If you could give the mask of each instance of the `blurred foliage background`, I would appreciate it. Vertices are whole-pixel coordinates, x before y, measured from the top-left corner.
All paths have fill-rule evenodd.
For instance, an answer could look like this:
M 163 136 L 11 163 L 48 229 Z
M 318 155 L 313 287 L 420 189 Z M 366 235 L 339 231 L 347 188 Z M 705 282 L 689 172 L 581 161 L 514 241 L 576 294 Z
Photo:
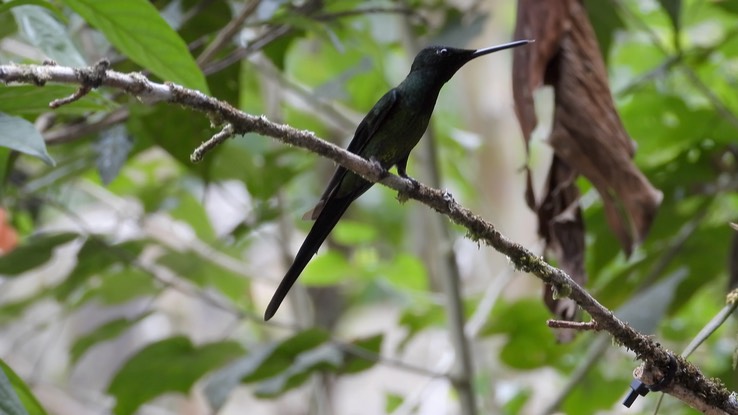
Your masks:
M 12 384 L 29 414 L 86 414 L 247 413 L 260 414 L 459 414 L 457 395 L 446 374 L 454 358 L 445 318 L 439 259 L 451 251 L 461 279 L 475 374 L 471 381 L 482 413 L 531 414 L 651 413 L 657 399 L 651 394 L 626 411 L 620 404 L 630 381 L 635 358 L 599 334 L 581 333 L 572 344 L 558 345 L 547 326 L 539 281 L 513 271 L 503 256 L 464 238 L 464 229 L 443 230 L 446 222 L 415 202 L 397 203 L 394 193 L 378 185 L 356 203 L 306 270 L 288 304 L 269 325 L 260 321 L 264 306 L 310 225 L 299 218 L 317 199 L 335 166 L 313 155 L 254 134 L 230 140 L 196 165 L 189 163 L 189 152 L 215 132 L 205 117 L 165 103 L 149 105 L 113 90 L 101 89 L 79 101 L 50 112 L 48 102 L 74 92 L 73 86 L 0 86 L 0 141 L 3 255 L 0 259 L 0 355 L 8 379 L 0 379 L 3 390 Z M 517 7 L 513 1 L 270 1 L 18 0 L 0 3 L 0 63 L 38 63 L 49 57 L 61 65 L 84 66 L 106 57 L 118 71 L 143 71 L 155 80 L 176 82 L 337 143 L 345 144 L 362 117 L 384 92 L 402 80 L 416 51 L 429 43 L 478 48 L 509 40 Z M 636 162 L 665 198 L 649 236 L 628 261 L 606 226 L 599 198 L 586 181 L 581 179 L 587 235 L 588 290 L 603 304 L 670 349 L 680 351 L 724 304 L 731 262 L 738 262 L 731 222 L 738 216 L 738 97 L 738 6 L 732 0 L 587 0 L 586 4 L 607 62 L 613 94 L 625 126 L 638 145 Z M 540 253 L 534 215 L 525 208 L 523 166 L 529 162 L 541 183 L 551 155 L 545 142 L 552 106 L 550 90 L 536 95 L 541 124 L 528 161 L 512 109 L 509 54 L 499 53 L 468 64 L 442 91 L 428 135 L 412 155 L 408 172 L 423 182 L 448 189 L 459 202 L 495 223 L 504 234 Z M 730 320 L 690 358 L 708 375 L 735 389 L 735 322 Z M 661 413 L 692 414 L 681 402 L 666 398 Z M 235 31 L 218 45 L 218 33 L 235 20 Z

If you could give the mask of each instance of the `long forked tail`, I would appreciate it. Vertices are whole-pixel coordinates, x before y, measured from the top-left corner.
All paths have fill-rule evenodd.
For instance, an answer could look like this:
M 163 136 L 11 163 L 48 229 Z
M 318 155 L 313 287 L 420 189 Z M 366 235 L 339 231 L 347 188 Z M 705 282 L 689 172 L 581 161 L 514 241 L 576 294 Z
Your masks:
M 278 309 L 296 280 L 312 258 L 317 252 L 319 248 L 335 226 L 348 207 L 355 199 L 354 197 L 347 197 L 343 198 L 329 200 L 323 208 L 299 250 L 295 258 L 293 263 L 283 278 L 265 311 L 264 320 L 266 321 L 272 318 Z

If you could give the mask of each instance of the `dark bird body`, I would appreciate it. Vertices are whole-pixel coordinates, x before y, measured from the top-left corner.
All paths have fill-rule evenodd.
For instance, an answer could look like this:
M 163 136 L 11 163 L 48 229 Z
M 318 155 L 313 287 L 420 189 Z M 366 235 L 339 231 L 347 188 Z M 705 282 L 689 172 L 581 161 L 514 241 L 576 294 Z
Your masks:
M 524 40 L 478 50 L 470 50 L 436 46 L 422 49 L 415 58 L 410 72 L 403 82 L 385 94 L 375 105 L 359 125 L 347 150 L 369 160 L 377 161 L 385 170 L 397 165 L 398 174 L 407 179 L 406 168 L 409 155 L 427 129 L 437 98 L 442 87 L 464 64 L 477 57 L 497 51 L 530 43 L 532 41 Z M 268 320 L 273 316 L 298 277 L 340 219 L 350 204 L 374 184 L 339 166 L 315 208 L 307 216 L 316 221 L 298 252 L 292 265 L 281 282 L 266 310 L 264 318 Z

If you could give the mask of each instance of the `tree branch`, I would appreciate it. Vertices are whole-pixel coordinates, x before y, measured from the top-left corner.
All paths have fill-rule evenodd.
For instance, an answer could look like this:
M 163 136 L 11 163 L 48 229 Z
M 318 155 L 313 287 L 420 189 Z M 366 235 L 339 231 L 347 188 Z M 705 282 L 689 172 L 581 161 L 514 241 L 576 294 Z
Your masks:
M 403 198 L 412 198 L 447 216 L 455 223 L 466 228 L 468 237 L 476 241 L 483 242 L 508 257 L 517 269 L 533 274 L 546 283 L 552 284 L 560 294 L 571 298 L 589 314 L 600 330 L 607 331 L 617 343 L 635 352 L 637 358 L 656 370 L 657 375 L 667 373 L 673 354 L 648 337 L 636 331 L 615 316 L 561 270 L 550 265 L 524 247 L 501 234 L 493 225 L 454 201 L 451 193 L 421 185 L 415 187 L 410 181 L 391 174 L 385 177 L 378 167 L 358 156 L 318 138 L 314 133 L 269 121 L 266 117 L 246 114 L 227 103 L 171 83 L 158 84 L 137 73 L 126 74 L 106 69 L 99 78 L 101 64 L 90 68 L 75 69 L 51 65 L 0 65 L 0 81 L 5 83 L 18 82 L 42 86 L 48 82 L 76 84 L 83 90 L 93 87 L 106 86 L 120 89 L 146 102 L 168 101 L 206 114 L 219 125 L 230 126 L 236 134 L 257 133 L 311 151 L 334 161 L 372 182 L 378 182 L 399 192 Z M 707 378 L 693 365 L 680 357 L 676 357 L 677 367 L 673 380 L 666 385 L 659 385 L 661 391 L 675 395 L 697 409 L 709 408 L 738 415 L 738 400 L 722 385 Z M 679 393 L 685 390 L 690 391 L 689 399 Z

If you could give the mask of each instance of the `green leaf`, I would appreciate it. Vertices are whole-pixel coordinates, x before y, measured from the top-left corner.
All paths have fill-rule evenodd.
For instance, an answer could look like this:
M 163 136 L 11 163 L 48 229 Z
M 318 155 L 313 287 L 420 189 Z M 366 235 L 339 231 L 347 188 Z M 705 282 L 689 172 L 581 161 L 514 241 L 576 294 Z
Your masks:
M 76 304 L 81 305 L 93 300 L 97 300 L 106 305 L 117 305 L 141 297 L 156 295 L 160 290 L 154 277 L 148 273 L 134 266 L 113 266 L 105 270 L 101 270 L 98 274 L 98 278 L 92 283 L 85 287 L 86 290 Z
M 159 263 L 166 266 L 178 274 L 181 278 L 185 278 L 202 287 L 215 287 L 222 293 L 232 299 L 238 301 L 242 299 L 243 293 L 246 289 L 248 280 L 242 276 L 220 266 L 213 262 L 204 260 L 199 256 L 187 251 L 180 252 L 171 250 L 157 259 Z
M 114 320 L 97 327 L 75 341 L 70 350 L 71 363 L 74 364 L 91 348 L 102 342 L 116 338 L 133 326 L 137 324 L 142 320 L 150 315 L 150 313 L 145 313 L 133 319 L 129 319 L 123 318 Z
M 324 286 L 333 285 L 343 280 L 350 270 L 350 266 L 344 255 L 336 251 L 329 250 L 313 259 L 301 275 L 300 282 L 305 285 L 310 286 Z
M 231 390 L 241 382 L 260 382 L 255 389 L 256 394 L 265 397 L 278 395 L 303 383 L 312 373 L 317 371 L 344 374 L 356 373 L 373 367 L 376 362 L 353 354 L 342 346 L 335 343 L 328 343 L 328 337 L 325 332 L 317 329 L 310 329 L 291 337 L 279 344 L 272 344 L 253 351 L 246 357 L 219 371 L 211 377 L 205 388 L 205 394 L 212 408 L 216 410 L 220 409 L 225 402 Z M 383 335 L 379 334 L 371 337 L 355 340 L 350 344 L 371 354 L 380 354 Z
M 287 370 L 293 363 L 295 358 L 302 353 L 317 347 L 329 340 L 329 335 L 325 330 L 314 328 L 303 331 L 292 336 L 276 345 L 271 345 L 259 350 L 254 355 L 254 362 L 259 364 L 251 365 L 253 370 L 244 373 L 241 378 L 241 382 L 245 383 L 258 381 L 266 379 L 276 375 L 283 371 Z
M 332 238 L 336 240 L 339 243 L 352 246 L 370 243 L 377 240 L 378 234 L 376 227 L 365 223 L 348 220 L 342 220 L 332 232 Z
M 503 333 L 507 335 L 507 341 L 500 354 L 501 360 L 510 367 L 521 369 L 533 369 L 548 365 L 555 365 L 565 350 L 563 346 L 555 348 L 549 347 L 555 343 L 554 333 L 544 324 L 550 317 L 540 300 L 527 298 L 512 303 L 498 302 L 489 321 L 489 325 L 482 330 L 483 336 Z
M 59 233 L 57 234 L 43 234 L 32 237 L 12 251 L 0 257 L 0 275 L 8 276 L 11 275 L 17 275 L 42 265 L 50 260 L 55 249 L 59 246 L 68 243 L 80 235 L 73 233 Z
M 0 38 L 5 38 L 14 35 L 18 32 L 18 28 L 15 20 L 11 13 L 0 13 Z M 0 4 L 0 8 L 7 4 Z
M 419 291 L 423 291 L 428 289 L 428 281 L 426 269 L 422 261 L 415 256 L 408 254 L 400 253 L 390 262 L 383 264 L 381 272 L 384 276 L 393 286 L 404 290 Z
M 398 348 L 402 350 L 414 336 L 429 327 L 440 327 L 446 320 L 446 314 L 443 308 L 434 304 L 421 307 L 414 305 L 413 308 L 405 310 L 402 314 L 399 320 L 399 325 L 405 329 L 406 333 L 399 343 Z
M 308 350 L 315 348 L 329 340 L 329 336 L 325 331 L 318 329 L 310 329 L 294 335 L 279 343 L 272 343 L 250 351 L 246 356 L 213 374 L 207 383 L 204 392 L 212 408 L 216 410 L 220 409 L 233 389 L 242 382 L 255 382 L 275 376 L 289 368 L 296 356 Z
M 294 40 L 298 37 L 298 33 L 292 32 L 280 37 L 266 45 L 263 49 L 264 55 L 281 71 L 283 71 L 285 66 L 285 59 L 288 49 L 292 44 Z
M 47 9 L 36 6 L 22 6 L 11 9 L 20 31 L 33 45 L 37 47 L 50 58 L 63 65 L 77 67 L 85 66 L 87 64 L 84 58 L 77 49 L 69 35 L 68 29 L 52 16 Z
M 0 358 L 0 413 L 4 415 L 46 415 L 46 412 L 32 392 L 19 376 Z
M 172 217 L 185 223 L 191 227 L 202 241 L 206 243 L 214 243 L 216 240 L 216 235 L 202 201 L 197 198 L 190 192 L 184 189 L 177 194 L 176 204 L 169 212 Z
M 339 372 L 344 374 L 348 373 L 349 374 L 356 373 L 367 370 L 375 365 L 376 361 L 363 358 L 347 352 L 345 352 L 344 361 Z M 383 334 L 378 334 L 370 337 L 355 340 L 351 342 L 352 345 L 364 351 L 378 356 L 381 352 L 381 347 L 383 340 Z
M 87 287 L 89 281 L 92 276 L 105 272 L 112 266 L 116 264 L 125 264 L 137 258 L 144 246 L 145 241 L 129 241 L 115 245 L 110 244 L 97 237 L 91 237 L 87 239 L 77 255 L 77 263 L 67 279 L 56 287 L 56 298 L 60 301 L 65 301 L 73 294 Z
M 604 60 L 608 60 L 610 52 L 616 32 L 625 28 L 625 23 L 617 12 L 617 10 L 611 2 L 603 2 L 599 0 L 585 0 L 585 4 L 588 15 L 594 29 Z
M 142 404 L 165 393 L 172 392 L 187 393 L 194 383 L 208 372 L 225 364 L 243 353 L 242 347 L 237 342 L 227 341 L 205 344 L 197 348 L 187 337 L 177 336 L 156 342 L 145 347 L 124 363 L 123 367 L 116 373 L 109 386 L 107 392 L 117 399 L 113 412 L 117 415 L 126 415 L 134 413 Z
M 289 367 L 267 380 L 260 383 L 255 389 L 255 395 L 265 397 L 271 397 L 281 394 L 302 384 L 315 372 L 333 372 L 341 374 L 357 373 L 375 366 L 375 361 L 356 356 L 348 351 L 344 350 L 342 346 L 334 343 L 325 343 L 313 349 L 307 350 L 296 356 Z M 380 334 L 351 342 L 353 346 L 371 354 L 378 354 L 381 348 L 383 336 Z
M 175 32 L 159 14 L 155 7 L 148 0 L 63 0 L 63 2 L 84 18 L 86 22 L 101 31 L 112 44 L 133 61 L 165 80 L 198 90 L 206 94 L 210 93 L 205 78 L 181 37 Z
M 294 358 L 291 365 L 285 370 L 273 377 L 258 384 L 254 390 L 255 395 L 262 397 L 273 397 L 296 387 L 300 385 L 306 381 L 314 371 L 334 371 L 339 368 L 342 363 L 343 355 L 338 349 L 327 344 L 304 352 Z
M 404 398 L 402 395 L 389 392 L 385 392 L 385 413 L 394 413 L 395 410 L 400 407 L 400 405 L 404 402 Z
M 48 85 L 41 87 L 26 85 L 17 85 L 0 87 L 0 111 L 15 115 L 25 115 L 34 116 L 49 112 L 49 103 L 55 99 L 73 94 L 77 88 L 65 85 Z M 104 97 L 100 92 L 92 90 L 84 98 L 62 106 L 53 111 L 58 114 L 82 115 L 98 111 L 108 111 L 116 108 L 117 104 Z
M 678 34 L 680 30 L 681 24 L 681 14 L 682 0 L 659 0 L 659 2 L 668 15 L 674 30 Z
M 0 113 L 0 146 L 8 148 L 39 158 L 52 167 L 55 163 L 48 153 L 46 149 L 44 138 L 36 129 L 34 125 L 22 118 Z
M 622 384 L 627 385 L 631 378 L 619 377 L 614 378 L 611 372 L 613 368 L 605 363 L 596 367 L 599 370 L 591 371 L 581 380 L 577 383 L 577 387 L 571 392 L 567 396 L 562 406 L 559 408 L 560 412 L 569 415 L 591 415 L 612 407 L 617 401 L 621 399 L 624 393 Z M 630 375 L 631 370 L 623 370 L 621 375 Z
M 519 388 L 516 392 L 511 398 L 506 401 L 502 407 L 502 413 L 507 414 L 519 414 L 524 413 L 523 408 L 533 395 L 533 391 L 528 387 L 517 387 Z
M 733 0 L 714 0 L 708 3 L 710 5 L 715 6 L 720 8 L 726 12 L 733 14 L 738 14 L 738 3 Z
M 191 163 L 190 156 L 193 149 L 202 144 L 203 138 L 212 136 L 213 131 L 208 121 L 205 117 L 196 116 L 175 106 L 160 105 L 153 108 L 147 108 L 146 113 L 139 116 L 128 125 L 130 134 L 140 141 L 148 140 L 164 149 L 185 167 L 203 177 L 208 177 L 208 173 L 213 160 L 213 156 L 222 152 L 223 148 L 217 148 L 200 163 L 196 164 Z

